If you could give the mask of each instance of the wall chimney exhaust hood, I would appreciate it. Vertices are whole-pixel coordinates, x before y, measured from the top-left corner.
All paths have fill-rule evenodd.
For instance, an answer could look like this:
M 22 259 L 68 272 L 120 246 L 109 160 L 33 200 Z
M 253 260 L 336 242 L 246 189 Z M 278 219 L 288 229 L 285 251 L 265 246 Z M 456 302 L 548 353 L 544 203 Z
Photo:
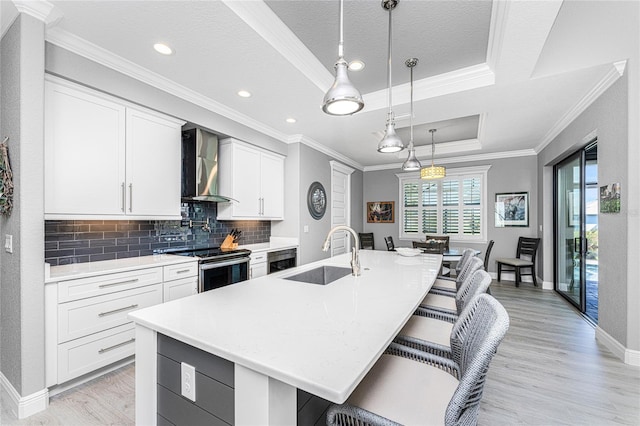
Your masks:
M 218 194 L 218 136 L 202 129 L 196 128 L 182 132 L 182 181 L 181 189 L 183 201 L 231 202 L 237 200 Z

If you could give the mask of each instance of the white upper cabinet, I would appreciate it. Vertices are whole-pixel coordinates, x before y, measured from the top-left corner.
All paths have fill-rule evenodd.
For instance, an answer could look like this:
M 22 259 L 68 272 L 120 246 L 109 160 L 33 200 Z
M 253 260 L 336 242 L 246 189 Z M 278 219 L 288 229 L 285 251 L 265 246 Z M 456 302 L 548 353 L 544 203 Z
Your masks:
M 220 193 L 236 200 L 230 203 L 218 203 L 218 218 L 222 220 L 262 219 L 267 220 L 282 220 L 284 216 L 284 157 L 233 139 L 225 139 L 220 142 L 219 155 L 219 183 Z
M 58 78 L 47 76 L 45 87 L 45 219 L 123 219 L 180 219 L 181 121 L 132 105 L 120 100 Z

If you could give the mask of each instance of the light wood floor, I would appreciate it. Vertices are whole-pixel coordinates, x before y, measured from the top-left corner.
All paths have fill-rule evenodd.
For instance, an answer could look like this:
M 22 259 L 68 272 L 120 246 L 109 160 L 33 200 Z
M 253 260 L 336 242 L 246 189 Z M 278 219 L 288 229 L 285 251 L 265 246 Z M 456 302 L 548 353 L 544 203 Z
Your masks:
M 503 303 L 510 315 L 511 326 L 492 363 L 485 388 L 479 419 L 479 425 L 640 425 L 640 369 L 626 365 L 616 358 L 604 347 L 596 342 L 594 328 L 577 313 L 559 296 L 551 291 L 543 291 L 525 283 L 516 289 L 512 283 L 492 283 L 492 294 Z M 48 410 L 25 419 L 18 421 L 4 409 L 0 412 L 0 425 L 134 425 L 134 367 L 130 365 L 93 381 L 53 397 Z

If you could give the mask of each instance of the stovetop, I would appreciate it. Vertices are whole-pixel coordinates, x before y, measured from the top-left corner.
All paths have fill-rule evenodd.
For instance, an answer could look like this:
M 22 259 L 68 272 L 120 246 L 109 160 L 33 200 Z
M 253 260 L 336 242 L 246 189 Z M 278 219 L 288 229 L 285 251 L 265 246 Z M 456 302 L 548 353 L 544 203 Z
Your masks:
M 223 249 L 219 247 L 202 247 L 200 248 L 194 248 L 170 249 L 163 251 L 163 253 L 184 256 L 199 257 L 201 262 L 206 261 L 213 261 L 232 258 L 243 257 L 248 257 L 252 251 L 245 249 Z

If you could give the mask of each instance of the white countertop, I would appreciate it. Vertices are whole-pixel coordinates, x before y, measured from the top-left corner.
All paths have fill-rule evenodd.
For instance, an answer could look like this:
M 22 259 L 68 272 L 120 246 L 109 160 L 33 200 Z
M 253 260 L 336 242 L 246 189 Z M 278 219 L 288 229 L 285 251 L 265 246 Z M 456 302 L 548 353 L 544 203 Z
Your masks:
M 197 258 L 165 254 L 157 254 L 159 255 L 144 256 L 94 262 L 77 263 L 65 265 L 51 266 L 49 276 L 45 278 L 45 283 L 58 282 L 62 280 L 82 278 L 99 275 L 107 273 L 115 273 L 150 267 L 162 266 L 197 261 Z
M 362 270 L 361 277 L 347 276 L 324 286 L 281 279 L 321 265 L 349 266 L 350 254 L 343 255 L 140 310 L 129 315 L 136 323 L 331 401 L 343 403 L 413 313 L 430 288 L 439 270 L 442 255 L 422 255 L 414 257 L 403 257 L 394 252 L 362 250 L 360 254 Z
M 265 243 L 261 243 L 244 245 L 239 246 L 238 248 L 247 249 L 253 252 L 268 252 L 285 249 L 293 248 L 297 248 L 299 244 L 297 238 L 289 238 L 271 237 L 270 241 Z

